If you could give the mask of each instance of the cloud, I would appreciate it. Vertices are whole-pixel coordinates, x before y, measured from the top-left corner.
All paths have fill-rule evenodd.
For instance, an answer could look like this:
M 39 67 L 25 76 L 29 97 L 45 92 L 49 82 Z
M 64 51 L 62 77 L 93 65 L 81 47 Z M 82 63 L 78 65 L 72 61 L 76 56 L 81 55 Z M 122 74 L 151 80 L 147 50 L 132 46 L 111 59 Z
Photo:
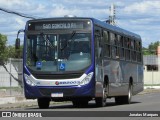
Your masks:
M 20 9 L 18 8 L 23 8 L 24 10 L 24 7 L 29 7 L 30 6 L 30 2 L 29 4 L 26 0 L 0 0 L 0 6 L 4 8 L 10 8 L 16 10 L 17 8 Z
M 61 4 L 60 5 L 54 4 L 51 6 L 55 9 L 51 10 L 51 11 L 49 15 L 47 16 L 58 17 L 62 17 L 66 15 L 76 15 L 78 17 L 95 17 L 99 18 L 100 16 L 104 16 L 105 13 L 105 15 L 107 14 L 107 10 L 105 9 L 95 9 L 97 8 L 93 9 L 89 8 L 83 9 L 81 9 L 78 7 L 77 6 L 67 7 Z
M 125 13 L 130 14 L 134 14 L 132 13 L 136 14 L 134 13 L 139 14 L 150 14 L 154 13 L 152 14 L 159 13 L 160 13 L 160 6 L 159 8 L 160 4 L 160 1 L 158 0 L 152 0 L 148 1 L 144 0 L 141 2 L 136 2 L 130 5 L 125 7 L 124 10 Z

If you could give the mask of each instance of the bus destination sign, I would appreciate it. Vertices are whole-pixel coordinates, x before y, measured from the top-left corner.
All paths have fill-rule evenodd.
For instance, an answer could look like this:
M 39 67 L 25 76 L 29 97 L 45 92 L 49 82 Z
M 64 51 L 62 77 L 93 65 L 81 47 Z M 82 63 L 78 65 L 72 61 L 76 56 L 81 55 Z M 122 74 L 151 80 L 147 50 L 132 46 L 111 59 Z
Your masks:
M 84 27 L 83 22 L 62 22 L 60 23 L 44 23 L 35 25 L 35 30 L 49 30 L 64 29 L 83 29 Z

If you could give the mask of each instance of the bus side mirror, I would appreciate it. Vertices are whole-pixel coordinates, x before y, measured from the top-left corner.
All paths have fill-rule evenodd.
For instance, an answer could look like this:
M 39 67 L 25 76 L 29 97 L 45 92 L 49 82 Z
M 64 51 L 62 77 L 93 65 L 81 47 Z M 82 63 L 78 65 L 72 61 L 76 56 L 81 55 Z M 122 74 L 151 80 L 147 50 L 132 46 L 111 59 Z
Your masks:
M 15 49 L 20 49 L 20 40 L 21 39 L 17 38 L 15 44 Z
M 19 34 L 19 33 L 24 32 L 26 32 L 22 29 L 20 30 L 19 30 L 17 34 L 17 38 L 15 42 L 15 49 L 20 49 L 20 39 L 18 38 Z

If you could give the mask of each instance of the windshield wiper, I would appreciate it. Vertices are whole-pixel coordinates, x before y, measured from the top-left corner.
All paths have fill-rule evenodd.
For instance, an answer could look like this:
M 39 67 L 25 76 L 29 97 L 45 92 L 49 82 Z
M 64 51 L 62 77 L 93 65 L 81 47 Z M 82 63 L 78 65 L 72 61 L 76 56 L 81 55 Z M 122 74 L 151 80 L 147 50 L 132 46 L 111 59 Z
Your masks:
M 54 47 L 46 36 L 46 40 L 43 33 L 40 33 L 40 36 L 42 36 L 44 40 L 45 40 L 48 45 L 49 43 L 49 45 L 53 50 L 55 46 Z
M 75 36 L 76 32 L 77 31 L 73 31 L 70 37 L 70 39 L 67 39 L 66 42 L 65 46 L 62 48 L 61 49 L 61 53 L 68 45 L 68 40 L 70 40 Z
M 70 38 L 71 39 L 75 36 L 76 32 L 77 31 L 73 31 Z

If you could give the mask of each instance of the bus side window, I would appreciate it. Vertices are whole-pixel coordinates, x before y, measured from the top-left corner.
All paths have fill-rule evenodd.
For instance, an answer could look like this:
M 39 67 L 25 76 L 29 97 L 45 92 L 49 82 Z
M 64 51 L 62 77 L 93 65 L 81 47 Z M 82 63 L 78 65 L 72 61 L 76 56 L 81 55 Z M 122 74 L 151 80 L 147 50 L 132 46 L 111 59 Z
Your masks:
M 111 33 L 110 35 L 111 35 L 112 51 L 112 58 L 114 59 L 118 59 L 119 57 L 119 53 L 118 40 L 116 39 L 118 39 L 116 34 Z
M 137 50 L 141 51 L 141 43 L 140 41 L 138 45 L 140 45 L 138 47 L 140 48 Z
M 131 40 L 131 48 L 133 51 L 134 47 L 134 40 Z
M 112 33 L 110 33 L 110 39 L 111 45 L 114 45 L 115 43 L 115 35 Z
M 127 45 L 128 42 L 126 37 L 124 37 L 124 47 L 127 48 L 128 48 L 128 43 Z
M 117 45 L 120 46 L 121 42 L 120 44 L 121 40 L 121 36 L 119 34 L 117 37 Z
M 137 51 L 137 62 L 142 62 L 142 58 L 141 47 L 141 42 L 137 41 L 136 43 Z
M 102 64 L 102 60 L 103 54 L 102 50 L 103 46 L 102 41 L 102 37 L 103 33 L 102 35 L 102 29 L 99 27 L 95 27 L 95 51 L 96 59 L 96 63 L 100 65 Z
M 124 43 L 124 37 L 122 36 L 120 36 L 120 58 L 123 59 L 125 58 L 125 54 Z
M 125 55 L 126 60 L 130 60 L 130 51 L 131 50 L 127 49 L 125 50 L 125 54 L 126 56 Z
M 136 56 L 135 43 L 135 39 L 132 39 L 131 42 L 131 60 L 134 62 L 136 62 Z
M 129 49 L 131 46 L 131 41 L 128 37 L 127 42 L 127 48 Z
M 109 36 L 109 32 L 105 31 L 103 31 L 103 37 L 105 44 L 109 44 L 110 42 Z
M 105 47 L 104 45 L 104 52 L 105 56 L 110 57 L 110 45 L 109 32 L 107 31 L 103 31 L 103 35 L 104 43 Z
M 117 45 L 118 43 L 117 36 L 118 35 L 114 34 L 114 45 Z
M 140 42 L 136 41 L 136 51 L 139 51 L 140 45 L 139 47 L 139 43 Z

